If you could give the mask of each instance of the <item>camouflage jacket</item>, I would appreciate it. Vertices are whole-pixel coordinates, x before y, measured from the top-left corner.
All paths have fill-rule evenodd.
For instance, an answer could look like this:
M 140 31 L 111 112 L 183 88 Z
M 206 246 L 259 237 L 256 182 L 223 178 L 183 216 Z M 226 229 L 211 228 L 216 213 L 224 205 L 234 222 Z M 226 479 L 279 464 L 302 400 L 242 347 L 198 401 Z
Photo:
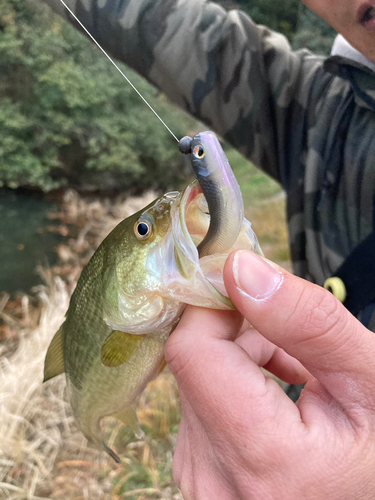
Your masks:
M 323 58 L 302 50 L 293 53 L 285 37 L 262 26 L 256 26 L 244 12 L 225 10 L 216 4 L 200 0 L 70 0 L 69 4 L 82 22 L 104 48 L 115 57 L 127 63 L 168 95 L 170 99 L 203 121 L 263 170 L 281 183 L 287 194 L 287 211 L 291 254 L 295 273 L 320 285 L 334 272 L 347 256 L 375 228 L 375 73 L 357 62 L 338 56 Z M 375 332 L 375 304 L 371 304 L 359 315 L 362 322 Z M 56 0 L 48 0 L 55 8 L 68 17 Z

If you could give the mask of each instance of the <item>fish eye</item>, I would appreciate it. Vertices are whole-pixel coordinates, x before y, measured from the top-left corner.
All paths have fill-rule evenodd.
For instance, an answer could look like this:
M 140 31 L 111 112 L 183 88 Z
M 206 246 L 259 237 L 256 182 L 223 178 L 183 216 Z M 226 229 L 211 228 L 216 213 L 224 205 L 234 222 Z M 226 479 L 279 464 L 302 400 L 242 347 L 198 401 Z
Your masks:
M 200 159 L 204 157 L 205 155 L 205 153 L 204 148 L 200 145 L 196 145 L 193 150 L 193 154 L 196 158 Z
M 138 239 L 143 240 L 147 239 L 150 235 L 152 230 L 152 226 L 150 222 L 146 221 L 137 221 L 134 227 L 134 231 L 135 235 Z

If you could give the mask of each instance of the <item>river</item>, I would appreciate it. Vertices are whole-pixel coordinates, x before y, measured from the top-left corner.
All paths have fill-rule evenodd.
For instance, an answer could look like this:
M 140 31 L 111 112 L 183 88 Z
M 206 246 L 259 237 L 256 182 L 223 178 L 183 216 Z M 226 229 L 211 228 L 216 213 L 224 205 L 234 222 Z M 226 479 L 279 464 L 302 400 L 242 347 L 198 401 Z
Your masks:
M 37 265 L 52 266 L 57 263 L 57 255 L 54 251 L 54 247 L 62 241 L 62 237 L 47 230 L 48 226 L 56 225 L 56 221 L 52 223 L 48 218 L 48 212 L 58 211 L 58 204 L 48 202 L 42 194 L 4 189 L 0 189 L 0 292 L 5 291 L 12 295 L 19 293 L 29 293 L 32 287 L 44 282 L 36 271 Z

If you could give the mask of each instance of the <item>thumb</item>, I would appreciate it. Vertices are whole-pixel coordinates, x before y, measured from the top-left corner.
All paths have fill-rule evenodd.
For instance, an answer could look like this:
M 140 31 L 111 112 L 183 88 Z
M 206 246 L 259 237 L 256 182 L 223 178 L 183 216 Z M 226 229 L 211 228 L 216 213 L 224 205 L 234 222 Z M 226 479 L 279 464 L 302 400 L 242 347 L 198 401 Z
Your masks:
M 362 406 L 365 398 L 372 406 L 374 402 L 375 344 L 375 335 L 360 324 L 332 294 L 320 287 L 295 276 L 253 253 L 241 250 L 230 254 L 224 270 L 225 285 L 230 297 L 238 309 L 253 326 L 267 339 L 283 349 L 302 363 L 312 375 L 320 381 L 336 400 L 345 406 L 358 402 Z

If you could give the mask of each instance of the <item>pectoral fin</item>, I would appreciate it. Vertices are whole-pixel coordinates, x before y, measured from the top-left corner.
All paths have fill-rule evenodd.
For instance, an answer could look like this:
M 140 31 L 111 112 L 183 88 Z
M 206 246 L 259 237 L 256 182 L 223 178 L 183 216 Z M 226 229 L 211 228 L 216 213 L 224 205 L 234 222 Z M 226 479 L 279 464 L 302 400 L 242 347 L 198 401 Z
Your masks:
M 116 418 L 125 424 L 132 429 L 136 437 L 139 439 L 143 438 L 145 434 L 142 430 L 139 425 L 135 407 L 132 405 L 117 413 L 111 416 Z
M 53 338 L 48 348 L 45 359 L 44 368 L 44 378 L 43 382 L 47 381 L 54 377 L 64 373 L 63 344 L 63 324 L 56 333 Z
M 144 339 L 144 335 L 139 335 L 131 334 L 117 330 L 114 330 L 109 336 L 104 343 L 101 352 L 101 362 L 108 367 L 117 367 L 128 361 L 132 355 L 140 345 Z

